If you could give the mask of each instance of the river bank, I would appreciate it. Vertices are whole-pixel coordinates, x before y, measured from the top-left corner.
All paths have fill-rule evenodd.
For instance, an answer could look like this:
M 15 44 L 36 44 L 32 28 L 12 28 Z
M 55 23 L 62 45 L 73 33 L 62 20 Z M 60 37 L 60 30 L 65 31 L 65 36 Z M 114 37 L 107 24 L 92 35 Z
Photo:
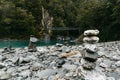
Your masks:
M 2 53 L 3 49 L 0 49 L 0 79 L 13 80 L 120 80 L 120 41 L 116 41 L 114 42 L 98 43 L 97 45 L 99 49 L 98 54 L 99 56 L 96 63 L 97 64 L 95 69 L 90 71 L 88 70 L 84 70 L 81 65 L 82 53 L 83 46 L 81 45 L 70 46 L 66 45 L 58 44 L 51 46 L 45 46 L 37 47 L 38 52 L 28 52 L 27 47 L 23 48 L 15 48 L 15 52 L 11 53 Z M 67 55 L 66 57 L 62 57 L 65 53 L 70 54 L 72 55 Z

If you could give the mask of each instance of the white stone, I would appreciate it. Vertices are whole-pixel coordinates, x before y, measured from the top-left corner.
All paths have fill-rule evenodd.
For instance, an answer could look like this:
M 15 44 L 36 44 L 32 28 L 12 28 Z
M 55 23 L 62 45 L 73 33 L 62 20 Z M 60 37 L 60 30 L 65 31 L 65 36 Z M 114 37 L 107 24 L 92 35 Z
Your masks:
M 107 78 L 104 73 L 101 73 L 95 70 L 87 71 L 89 70 L 82 70 L 81 74 L 82 72 L 82 74 L 85 78 L 85 80 L 106 80 Z
M 0 80 L 7 80 L 11 78 L 12 77 L 10 73 L 7 73 L 3 71 L 0 71 Z
M 33 56 L 35 55 L 31 55 L 27 57 L 25 57 L 31 60 L 37 60 L 37 57 Z
M 85 43 L 98 43 L 99 39 L 98 37 L 94 36 L 90 37 L 84 37 L 83 40 Z
M 101 67 L 106 68 L 110 68 L 113 62 L 111 60 L 107 59 L 103 59 L 101 63 L 100 64 Z
M 118 54 L 115 55 L 110 57 L 114 60 L 120 60 L 120 55 L 116 55 Z
M 56 43 L 57 48 L 58 47 L 62 47 L 63 45 L 64 44 Z
M 120 61 L 118 61 L 114 64 L 118 67 L 120 67 Z
M 7 69 L 7 73 L 16 73 L 16 70 L 18 70 L 14 67 L 10 67 L 12 68 Z
M 19 74 L 19 75 L 23 77 L 29 77 L 31 73 L 30 70 L 25 70 L 23 71 Z
M 115 78 L 113 77 L 107 77 L 107 80 L 115 80 Z
M 71 56 L 71 57 L 75 58 L 73 57 L 78 58 L 82 57 L 82 55 L 79 51 L 77 54 Z M 77 51 L 76 50 L 76 52 L 77 52 Z
M 84 48 L 89 50 L 93 52 L 97 52 L 98 50 L 98 49 L 96 45 L 97 44 L 84 44 Z
M 40 53 L 46 53 L 50 51 L 45 47 L 39 47 L 38 50 Z
M 28 64 L 27 66 L 23 66 L 18 68 L 18 69 L 16 70 L 21 71 L 29 69 L 30 66 Z
M 102 75 L 97 74 L 93 75 L 92 74 L 88 76 L 84 79 L 87 80 L 106 80 L 106 77 Z
M 99 57 L 100 56 L 104 56 L 106 54 L 103 52 L 98 52 Z
M 58 71 L 57 70 L 49 69 L 45 69 L 47 70 L 38 71 L 36 75 L 34 76 L 41 78 L 48 77 L 49 76 L 56 75 L 54 74 Z
M 38 39 L 34 37 L 30 37 L 30 41 L 33 42 L 37 42 L 38 40 Z
M 99 34 L 99 31 L 97 30 L 87 30 L 85 31 L 84 32 L 84 36 L 92 36 L 90 35 L 94 36 Z
M 65 64 L 64 63 L 63 68 L 70 70 L 74 70 L 78 67 L 76 65 L 70 64 Z

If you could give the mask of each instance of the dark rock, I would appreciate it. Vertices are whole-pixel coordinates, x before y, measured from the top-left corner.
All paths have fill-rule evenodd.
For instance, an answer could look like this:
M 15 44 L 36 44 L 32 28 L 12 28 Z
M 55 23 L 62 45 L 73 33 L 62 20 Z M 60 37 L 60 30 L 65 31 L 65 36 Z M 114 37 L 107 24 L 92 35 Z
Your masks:
M 91 70 L 95 68 L 96 64 L 95 62 L 90 62 L 84 59 L 81 59 L 81 63 L 83 68 L 87 70 Z
M 98 56 L 98 54 L 96 53 L 92 53 L 94 54 L 88 53 L 86 52 L 83 57 L 84 59 L 89 61 L 90 62 L 95 62 L 97 60 Z
M 48 80 L 55 80 L 55 76 L 50 76 L 49 75 Z
M 61 52 L 62 52 L 62 49 L 60 48 L 58 49 L 55 50 Z
M 61 68 L 64 63 L 65 65 L 65 61 L 64 58 L 60 58 L 56 60 L 56 66 L 59 68 Z
M 0 69 L 4 68 L 5 67 L 7 66 L 3 63 L 0 63 Z
M 97 52 L 89 49 L 86 49 L 86 52 L 89 53 L 93 54 Z
M 19 58 L 18 57 L 14 63 L 14 65 L 19 66 L 20 62 Z

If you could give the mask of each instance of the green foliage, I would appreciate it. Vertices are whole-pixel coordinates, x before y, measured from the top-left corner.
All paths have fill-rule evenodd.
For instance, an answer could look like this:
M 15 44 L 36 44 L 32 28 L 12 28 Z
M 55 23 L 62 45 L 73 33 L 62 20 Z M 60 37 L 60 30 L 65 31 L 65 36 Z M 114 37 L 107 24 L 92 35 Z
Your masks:
M 0 9 L 1 13 L 1 18 L 0 22 L 1 20 L 0 27 L 0 37 L 3 38 L 20 38 L 24 39 L 25 38 L 31 34 L 34 34 L 33 29 L 34 31 L 33 27 L 34 29 L 34 23 L 33 25 L 34 21 L 34 18 L 31 13 L 28 13 L 27 10 L 23 9 L 21 8 L 23 7 L 15 7 L 17 6 L 13 3 L 9 1 L 10 2 L 6 1 L 2 1 L 4 2 L 1 2 L 1 11 Z
M 18 38 L 24 39 L 28 38 L 30 34 L 33 34 L 38 36 L 39 38 L 39 32 L 40 32 L 42 28 L 41 24 L 42 14 L 42 6 L 45 8 L 54 19 L 53 23 L 53 27 L 78 27 L 79 29 L 79 34 L 75 31 L 64 31 L 66 32 L 58 31 L 53 31 L 53 35 L 54 37 L 57 35 L 62 35 L 77 36 L 82 35 L 83 31 L 87 29 L 96 29 L 96 28 L 100 30 L 100 39 L 101 41 L 120 40 L 120 15 L 120 1 L 118 0 L 0 0 L 0 38 Z

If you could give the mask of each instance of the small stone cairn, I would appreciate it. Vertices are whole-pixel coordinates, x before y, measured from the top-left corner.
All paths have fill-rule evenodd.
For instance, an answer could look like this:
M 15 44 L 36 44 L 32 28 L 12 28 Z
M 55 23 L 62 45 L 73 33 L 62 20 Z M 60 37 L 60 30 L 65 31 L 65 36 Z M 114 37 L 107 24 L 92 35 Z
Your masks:
M 37 51 L 36 44 L 38 40 L 35 36 L 34 38 L 34 35 L 31 35 L 30 38 L 29 46 L 28 47 L 28 51 L 31 52 L 36 52 Z
M 98 44 L 99 38 L 96 36 L 100 33 L 99 32 L 98 30 L 86 30 L 85 32 L 84 30 L 84 35 L 85 37 L 83 39 L 84 45 L 83 43 L 84 47 L 83 51 L 84 53 L 83 54 L 83 58 L 81 59 L 82 67 L 87 70 L 91 70 L 95 68 L 96 64 L 96 61 L 98 56 L 97 52 L 98 50 L 96 44 L 97 42 Z
M 14 50 L 11 45 L 8 45 L 8 47 L 5 47 L 3 51 L 1 52 L 3 53 L 7 53 L 5 52 L 10 53 L 14 53 L 15 52 L 15 48 Z

